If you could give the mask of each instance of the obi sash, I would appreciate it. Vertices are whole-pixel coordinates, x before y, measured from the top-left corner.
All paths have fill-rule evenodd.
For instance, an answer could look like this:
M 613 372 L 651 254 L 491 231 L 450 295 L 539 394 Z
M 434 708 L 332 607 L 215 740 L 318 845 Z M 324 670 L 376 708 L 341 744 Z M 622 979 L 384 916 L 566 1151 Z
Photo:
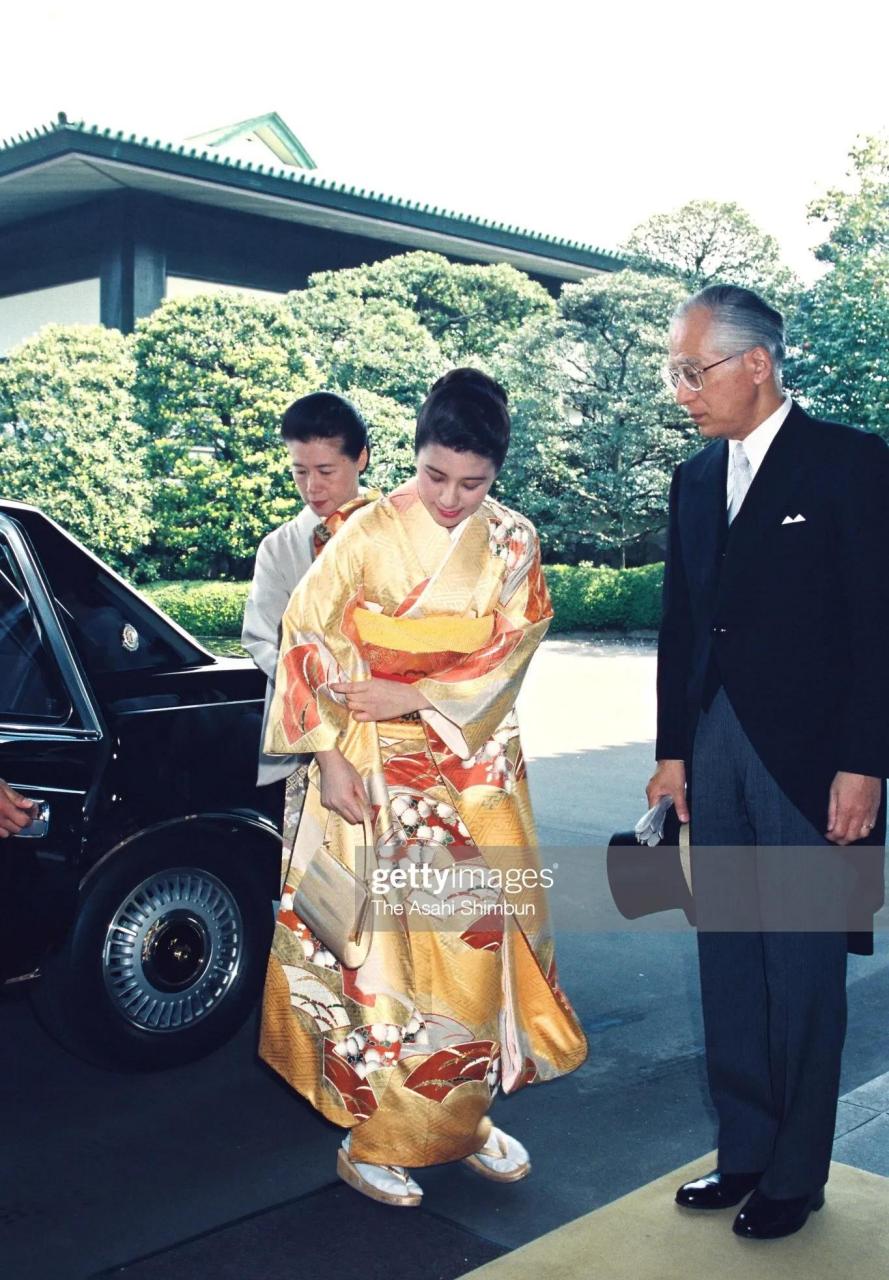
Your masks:
M 353 620 L 361 645 L 363 654 L 374 676 L 408 682 L 421 679 L 458 664 L 463 656 L 473 653 L 487 645 L 494 634 L 495 620 L 493 615 L 472 618 L 455 615 L 433 615 L 420 618 L 392 616 L 360 608 L 354 608 Z

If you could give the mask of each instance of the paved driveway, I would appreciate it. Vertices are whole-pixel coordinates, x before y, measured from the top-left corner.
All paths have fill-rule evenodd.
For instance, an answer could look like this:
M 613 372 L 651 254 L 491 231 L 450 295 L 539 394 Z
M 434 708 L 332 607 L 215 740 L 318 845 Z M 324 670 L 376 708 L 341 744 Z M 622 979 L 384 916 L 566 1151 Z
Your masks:
M 654 765 L 656 648 L 653 640 L 630 643 L 575 636 L 547 640 L 535 656 L 518 705 L 535 811 L 543 842 L 568 843 L 579 836 L 605 843 L 614 830 L 629 828 L 646 807 L 644 790 Z
M 342 1280 L 391 1274 L 448 1280 L 485 1255 L 472 1250 L 512 1248 L 695 1157 L 712 1147 L 713 1126 L 704 1083 L 694 937 L 663 917 L 656 932 L 627 932 L 610 906 L 600 849 L 612 830 L 630 826 L 644 806 L 644 785 L 651 771 L 654 724 L 654 646 L 609 644 L 572 636 L 548 641 L 536 657 L 519 707 L 544 855 L 560 863 L 553 897 L 561 980 L 589 1034 L 588 1062 L 569 1077 L 497 1102 L 496 1121 L 522 1138 L 533 1152 L 534 1177 L 513 1187 L 496 1187 L 453 1165 L 423 1171 L 426 1206 L 417 1214 L 401 1214 L 362 1202 L 333 1178 L 336 1133 L 256 1061 L 254 1023 L 220 1052 L 187 1068 L 139 1078 L 102 1073 L 66 1056 L 41 1032 L 21 1000 L 0 1001 L 0 1261 L 9 1280 L 80 1280 L 157 1250 L 163 1257 L 134 1269 L 134 1280 L 222 1275 L 210 1252 L 232 1258 L 247 1228 L 236 1226 L 193 1245 L 201 1264 L 177 1243 L 254 1214 L 269 1215 L 262 1239 L 277 1251 L 265 1267 L 225 1270 L 225 1276 L 265 1275 L 327 1272 L 335 1255 Z M 856 960 L 851 969 L 850 1020 L 843 1089 L 853 1089 L 885 1071 L 889 1055 L 889 950 L 884 932 L 874 958 Z M 280 1240 L 299 1241 L 298 1258 L 280 1252 Z

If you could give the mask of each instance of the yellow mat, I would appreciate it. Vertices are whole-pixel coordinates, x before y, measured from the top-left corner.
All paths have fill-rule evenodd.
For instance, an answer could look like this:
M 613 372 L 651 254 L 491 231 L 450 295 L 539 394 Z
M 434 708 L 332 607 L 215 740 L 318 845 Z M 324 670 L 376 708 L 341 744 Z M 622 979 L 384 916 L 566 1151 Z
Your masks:
M 730 1228 L 736 1210 L 694 1213 L 680 1209 L 672 1202 L 677 1186 L 714 1168 L 713 1153 L 671 1173 L 496 1260 L 466 1274 L 474 1280 L 715 1280 L 853 1280 L 886 1280 L 889 1275 L 889 1179 L 838 1163 L 832 1165 L 826 1204 L 795 1236 L 768 1242 L 739 1240 Z

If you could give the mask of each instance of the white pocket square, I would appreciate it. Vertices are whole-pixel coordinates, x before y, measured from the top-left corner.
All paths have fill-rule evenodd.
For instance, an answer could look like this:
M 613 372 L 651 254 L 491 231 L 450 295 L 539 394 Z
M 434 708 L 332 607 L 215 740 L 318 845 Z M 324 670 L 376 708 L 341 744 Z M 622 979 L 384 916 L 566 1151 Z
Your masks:
M 798 514 L 795 516 L 785 516 L 782 521 L 782 525 L 796 524 L 805 522 L 806 518 L 802 514 Z

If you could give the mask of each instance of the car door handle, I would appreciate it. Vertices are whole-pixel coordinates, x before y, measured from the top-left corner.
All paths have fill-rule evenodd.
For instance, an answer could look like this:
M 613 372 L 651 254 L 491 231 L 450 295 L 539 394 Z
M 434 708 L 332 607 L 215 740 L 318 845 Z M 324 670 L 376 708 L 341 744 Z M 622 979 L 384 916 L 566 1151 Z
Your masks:
M 50 819 L 50 804 L 45 801 L 34 801 L 37 807 L 35 815 L 30 824 L 18 832 L 16 838 L 42 839 L 48 834 Z

